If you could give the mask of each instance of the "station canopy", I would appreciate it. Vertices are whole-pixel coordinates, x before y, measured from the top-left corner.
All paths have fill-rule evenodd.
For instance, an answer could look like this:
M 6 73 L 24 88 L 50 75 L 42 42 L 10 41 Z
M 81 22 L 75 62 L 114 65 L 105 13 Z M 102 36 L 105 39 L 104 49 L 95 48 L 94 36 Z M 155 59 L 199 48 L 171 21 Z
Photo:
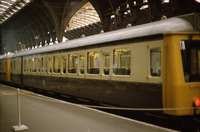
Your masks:
M 0 24 L 1 24 L 11 17 L 13 15 L 23 8 L 24 7 L 29 3 L 32 1 L 30 0 L 19 0 L 21 1 L 17 0 L 0 0 Z
M 90 24 L 97 23 L 95 22 L 100 22 L 100 19 L 98 14 L 90 2 L 87 2 L 84 6 L 79 9 L 70 20 L 68 26 L 67 25 L 66 30 L 69 30 L 67 31 L 71 30 L 85 26 L 89 25 Z

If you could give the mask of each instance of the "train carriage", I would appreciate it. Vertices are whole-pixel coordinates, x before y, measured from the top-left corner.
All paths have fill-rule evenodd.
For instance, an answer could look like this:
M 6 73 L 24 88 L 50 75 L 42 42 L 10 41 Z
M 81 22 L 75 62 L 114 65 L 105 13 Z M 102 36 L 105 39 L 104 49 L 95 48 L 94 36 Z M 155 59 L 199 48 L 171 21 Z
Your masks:
M 152 108 L 163 109 L 162 112 L 166 114 L 179 116 L 200 114 L 199 102 L 200 94 L 200 13 L 194 13 L 188 15 L 177 17 L 167 19 L 115 31 L 68 41 L 67 42 L 39 48 L 33 50 L 25 51 L 14 54 L 11 58 L 11 82 L 16 84 L 68 95 L 86 99 L 90 99 L 106 103 L 135 108 Z M 1 59 L 0 63 L 1 65 L 6 61 Z M 3 74 L 1 69 L 1 75 Z

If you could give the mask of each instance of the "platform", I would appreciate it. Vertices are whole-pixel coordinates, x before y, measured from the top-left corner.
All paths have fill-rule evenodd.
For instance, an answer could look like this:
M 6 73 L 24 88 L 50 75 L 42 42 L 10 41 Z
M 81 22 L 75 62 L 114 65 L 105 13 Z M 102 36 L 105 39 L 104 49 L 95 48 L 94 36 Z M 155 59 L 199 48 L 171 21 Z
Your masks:
M 134 120 L 113 115 L 108 113 L 93 109 L 74 104 L 56 99 L 36 94 L 25 90 L 21 90 L 21 112 L 22 124 L 26 125 L 29 129 L 24 132 L 146 132 L 144 131 L 153 132 L 168 131 L 172 131 L 172 130 L 145 123 Z M 17 92 L 16 88 L 0 84 L 0 132 L 14 132 L 11 130 L 12 126 L 17 125 L 18 120 L 17 117 Z

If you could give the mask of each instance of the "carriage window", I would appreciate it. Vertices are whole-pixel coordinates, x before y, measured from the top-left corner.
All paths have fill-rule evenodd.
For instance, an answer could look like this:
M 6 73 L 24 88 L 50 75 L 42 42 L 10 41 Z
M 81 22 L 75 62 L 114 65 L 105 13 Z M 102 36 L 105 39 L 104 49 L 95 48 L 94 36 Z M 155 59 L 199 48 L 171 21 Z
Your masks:
M 0 61 L 0 71 L 2 71 L 2 65 Z
M 44 72 L 46 72 L 47 74 L 48 68 L 48 58 L 46 56 L 44 60 L 43 59 L 44 63 Z
M 100 53 L 98 52 L 89 52 L 88 55 L 88 63 L 87 70 L 89 74 L 99 74 L 100 72 Z
M 0 70 L 3 71 L 3 62 L 0 62 Z
M 41 59 L 37 59 L 37 71 L 40 72 L 41 68 Z
M 24 59 L 23 61 L 24 67 L 23 65 L 24 71 L 25 73 L 26 71 L 26 62 L 27 64 L 26 59 Z
M 53 59 L 53 72 L 56 73 L 60 73 L 60 56 L 54 56 Z
M 104 59 L 104 75 L 109 75 L 110 61 L 110 53 L 106 52 L 108 53 L 104 53 L 103 55 Z
M 46 57 L 44 58 L 43 56 L 41 59 L 41 72 L 47 72 L 47 67 L 46 69 L 47 64 L 46 66 L 47 61 L 46 63 L 47 59 Z
M 6 64 L 6 60 L 4 63 L 4 70 L 6 73 L 6 66 L 7 68 Z
M 77 73 L 78 59 L 78 54 L 71 54 L 67 57 L 69 57 L 68 60 L 68 66 L 69 64 L 68 69 L 68 73 Z
M 47 72 L 47 57 L 42 57 L 41 60 L 41 72 Z
M 53 70 L 53 66 L 51 65 L 53 65 L 51 56 L 49 59 L 49 71 L 51 74 Z
M 32 64 L 32 59 L 30 57 L 28 65 L 29 69 L 29 72 L 31 72 Z M 16 64 L 13 64 L 13 68 L 14 66 Z
M 85 55 L 80 55 L 80 73 L 83 74 L 85 73 Z
M 28 69 L 29 67 L 28 68 L 29 64 L 28 65 L 29 61 L 28 58 L 26 58 L 26 72 L 27 72 L 30 70 Z
M 28 70 L 28 59 L 26 57 L 24 60 L 24 72 L 27 72 Z M 12 64 L 12 63 L 11 62 L 11 64 Z
M 16 66 L 16 61 L 14 59 L 13 66 L 14 71 Z
M 32 58 L 32 72 L 36 72 L 36 68 L 37 58 Z
M 4 61 L 2 61 L 0 66 L 2 67 L 0 67 L 2 72 L 4 71 Z
M 66 57 L 64 57 L 66 56 L 62 57 L 62 61 L 63 69 L 63 73 L 66 73 Z
M 114 62 L 113 67 L 114 67 L 113 71 L 115 75 L 130 75 L 131 58 L 131 49 L 129 48 L 124 48 L 120 49 L 115 49 L 114 52 Z
M 151 76 L 157 77 L 156 76 L 158 77 L 161 76 L 161 49 L 159 48 L 155 48 L 157 49 L 151 49 L 150 54 L 151 59 L 150 60 L 151 70 L 150 68 L 151 72 Z

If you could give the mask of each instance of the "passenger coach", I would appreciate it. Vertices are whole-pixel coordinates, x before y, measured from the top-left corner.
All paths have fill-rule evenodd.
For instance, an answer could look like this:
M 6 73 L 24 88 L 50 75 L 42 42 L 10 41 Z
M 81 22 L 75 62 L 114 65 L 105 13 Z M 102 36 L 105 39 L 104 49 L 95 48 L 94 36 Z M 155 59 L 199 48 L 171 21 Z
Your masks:
M 21 52 L 16 53 L 10 56 L 5 57 L 1 56 L 0 64 L 1 80 L 24 86 L 45 90 L 86 99 L 88 99 L 121 106 L 136 108 L 145 108 L 162 109 L 162 113 L 179 116 L 187 115 L 200 114 L 199 102 L 200 94 L 200 13 L 194 13 L 183 16 L 171 18 L 150 23 L 110 32 L 69 41 L 62 43 Z

